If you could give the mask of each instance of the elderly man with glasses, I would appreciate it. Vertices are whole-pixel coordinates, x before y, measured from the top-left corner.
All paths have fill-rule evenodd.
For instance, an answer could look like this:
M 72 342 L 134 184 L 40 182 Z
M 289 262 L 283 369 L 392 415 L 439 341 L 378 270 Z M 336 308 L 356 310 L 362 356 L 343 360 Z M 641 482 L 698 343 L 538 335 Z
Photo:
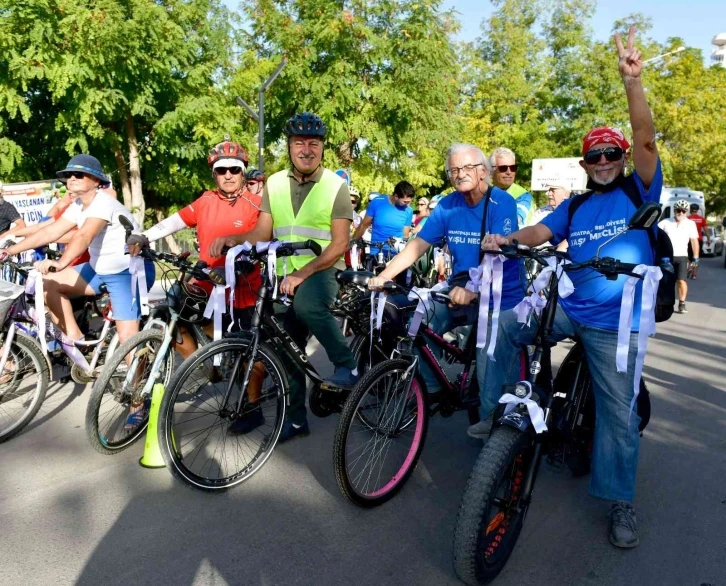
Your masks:
M 643 61 L 639 50 L 634 45 L 635 29 L 631 27 L 626 47 L 615 34 L 620 74 L 624 84 L 633 136 L 634 173 L 626 177 L 630 144 L 621 131 L 610 127 L 594 128 L 583 139 L 581 164 L 588 176 L 588 193 L 566 200 L 538 224 L 524 228 L 508 236 L 494 235 L 486 237 L 483 247 L 493 250 L 516 239 L 522 245 L 537 246 L 547 241 L 559 242 L 567 238 L 572 262 L 579 263 L 592 259 L 601 247 L 600 256 L 616 258 L 626 263 L 654 265 L 655 255 L 647 230 L 632 230 L 611 241 L 611 237 L 624 229 L 642 201 L 659 201 L 663 180 L 653 121 L 641 80 Z M 589 269 L 570 273 L 575 292 L 559 301 L 554 320 L 554 341 L 577 336 L 582 342 L 592 379 L 595 399 L 596 421 L 589 490 L 592 495 L 611 502 L 609 541 L 618 548 L 633 548 L 639 544 L 636 517 L 633 504 L 639 447 L 639 414 L 632 408 L 638 350 L 638 326 L 640 322 L 642 282 L 637 285 L 625 373 L 615 368 L 619 336 L 619 318 L 626 276 L 611 281 Z M 536 327 L 535 319 L 528 325 L 519 324 L 513 312 L 502 312 L 494 358 L 497 368 L 487 368 L 485 386 L 494 403 L 500 395 L 504 384 L 516 382 L 519 374 L 519 349 L 533 340 Z
M 458 143 L 448 149 L 446 157 L 446 172 L 455 191 L 440 200 L 415 239 L 410 240 L 402 252 L 397 255 L 380 275 L 370 280 L 369 288 L 377 289 L 406 270 L 433 245 L 437 245 L 445 238 L 453 260 L 453 275 L 449 281 L 451 305 L 433 302 L 428 323 L 435 332 L 442 334 L 463 323 L 473 324 L 476 319 L 478 294 L 465 288 L 469 278 L 468 269 L 478 266 L 481 261 L 480 244 L 483 234 L 512 232 L 517 226 L 516 204 L 513 198 L 503 190 L 489 184 L 490 169 L 489 162 L 483 152 L 475 145 Z M 521 262 L 507 261 L 504 265 L 501 310 L 509 310 L 522 300 L 524 293 Z M 440 384 L 433 372 L 422 361 L 421 372 L 429 393 L 439 390 Z M 485 350 L 477 350 L 476 374 L 481 390 L 487 363 Z M 486 403 L 482 416 L 487 417 L 493 408 Z M 481 422 L 471 427 L 477 429 Z

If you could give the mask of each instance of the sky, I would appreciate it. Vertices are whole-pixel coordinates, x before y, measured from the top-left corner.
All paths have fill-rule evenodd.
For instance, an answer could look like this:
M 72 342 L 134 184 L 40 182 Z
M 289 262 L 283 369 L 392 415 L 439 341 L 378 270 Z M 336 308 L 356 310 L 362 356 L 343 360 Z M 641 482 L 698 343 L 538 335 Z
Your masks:
M 598 0 L 596 12 L 590 24 L 598 39 L 603 40 L 610 36 L 613 22 L 632 13 L 640 12 L 651 18 L 653 26 L 648 35 L 658 42 L 663 43 L 670 37 L 682 37 L 686 46 L 701 49 L 708 63 L 712 47 L 711 40 L 717 33 L 726 33 L 726 0 L 630 0 L 624 3 L 616 0 Z M 444 0 L 444 8 L 453 8 L 459 13 L 458 19 L 462 27 L 457 39 L 471 42 L 481 35 L 481 22 L 492 14 L 493 8 L 489 0 Z

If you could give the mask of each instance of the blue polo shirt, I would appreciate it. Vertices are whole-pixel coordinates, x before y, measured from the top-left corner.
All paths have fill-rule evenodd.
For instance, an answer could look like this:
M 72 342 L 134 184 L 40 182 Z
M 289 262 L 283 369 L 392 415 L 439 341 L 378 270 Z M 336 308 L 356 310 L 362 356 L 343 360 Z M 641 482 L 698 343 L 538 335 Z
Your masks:
M 440 201 L 417 236 L 431 244 L 437 244 L 445 237 L 452 255 L 454 274 L 468 270 L 479 265 L 482 223 L 485 197 L 475 206 L 470 206 L 460 192 L 453 192 Z M 488 209 L 486 224 L 486 233 L 507 235 L 517 230 L 517 208 L 514 198 L 501 189 L 494 187 Z M 524 298 L 523 274 L 521 261 L 511 259 L 504 262 L 503 287 L 501 309 L 511 309 Z

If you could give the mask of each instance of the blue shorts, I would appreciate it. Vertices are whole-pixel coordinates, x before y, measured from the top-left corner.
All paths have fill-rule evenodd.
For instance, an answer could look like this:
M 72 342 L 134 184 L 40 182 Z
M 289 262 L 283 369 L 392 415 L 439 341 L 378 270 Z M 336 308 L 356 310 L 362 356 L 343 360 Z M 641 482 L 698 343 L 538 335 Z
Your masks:
M 137 291 L 134 298 L 131 293 L 132 276 L 128 269 L 115 274 L 98 275 L 88 262 L 72 267 L 78 272 L 80 277 L 93 289 L 96 294 L 100 294 L 102 285 L 106 287 L 111 300 L 113 318 L 120 321 L 138 320 L 141 316 L 139 296 Z M 150 261 L 145 261 L 145 266 L 147 290 L 153 286 L 155 279 L 155 264 Z

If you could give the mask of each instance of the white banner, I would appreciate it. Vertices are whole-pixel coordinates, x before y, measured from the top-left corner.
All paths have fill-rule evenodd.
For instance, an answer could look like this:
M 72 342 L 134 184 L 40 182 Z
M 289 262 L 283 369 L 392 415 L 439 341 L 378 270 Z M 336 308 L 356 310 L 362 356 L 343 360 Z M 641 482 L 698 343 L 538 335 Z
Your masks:
M 16 208 L 21 217 L 27 225 L 37 224 L 44 217 L 52 206 L 52 200 L 54 193 L 53 184 L 57 182 L 51 180 L 46 181 L 40 181 L 23 183 L 7 184 L 3 185 L 2 193 L 5 200 Z
M 580 158 L 574 157 L 570 158 L 533 159 L 532 168 L 531 191 L 546 191 L 548 185 L 552 185 L 565 188 L 571 190 L 585 190 L 587 182 L 587 175 L 579 164 Z

